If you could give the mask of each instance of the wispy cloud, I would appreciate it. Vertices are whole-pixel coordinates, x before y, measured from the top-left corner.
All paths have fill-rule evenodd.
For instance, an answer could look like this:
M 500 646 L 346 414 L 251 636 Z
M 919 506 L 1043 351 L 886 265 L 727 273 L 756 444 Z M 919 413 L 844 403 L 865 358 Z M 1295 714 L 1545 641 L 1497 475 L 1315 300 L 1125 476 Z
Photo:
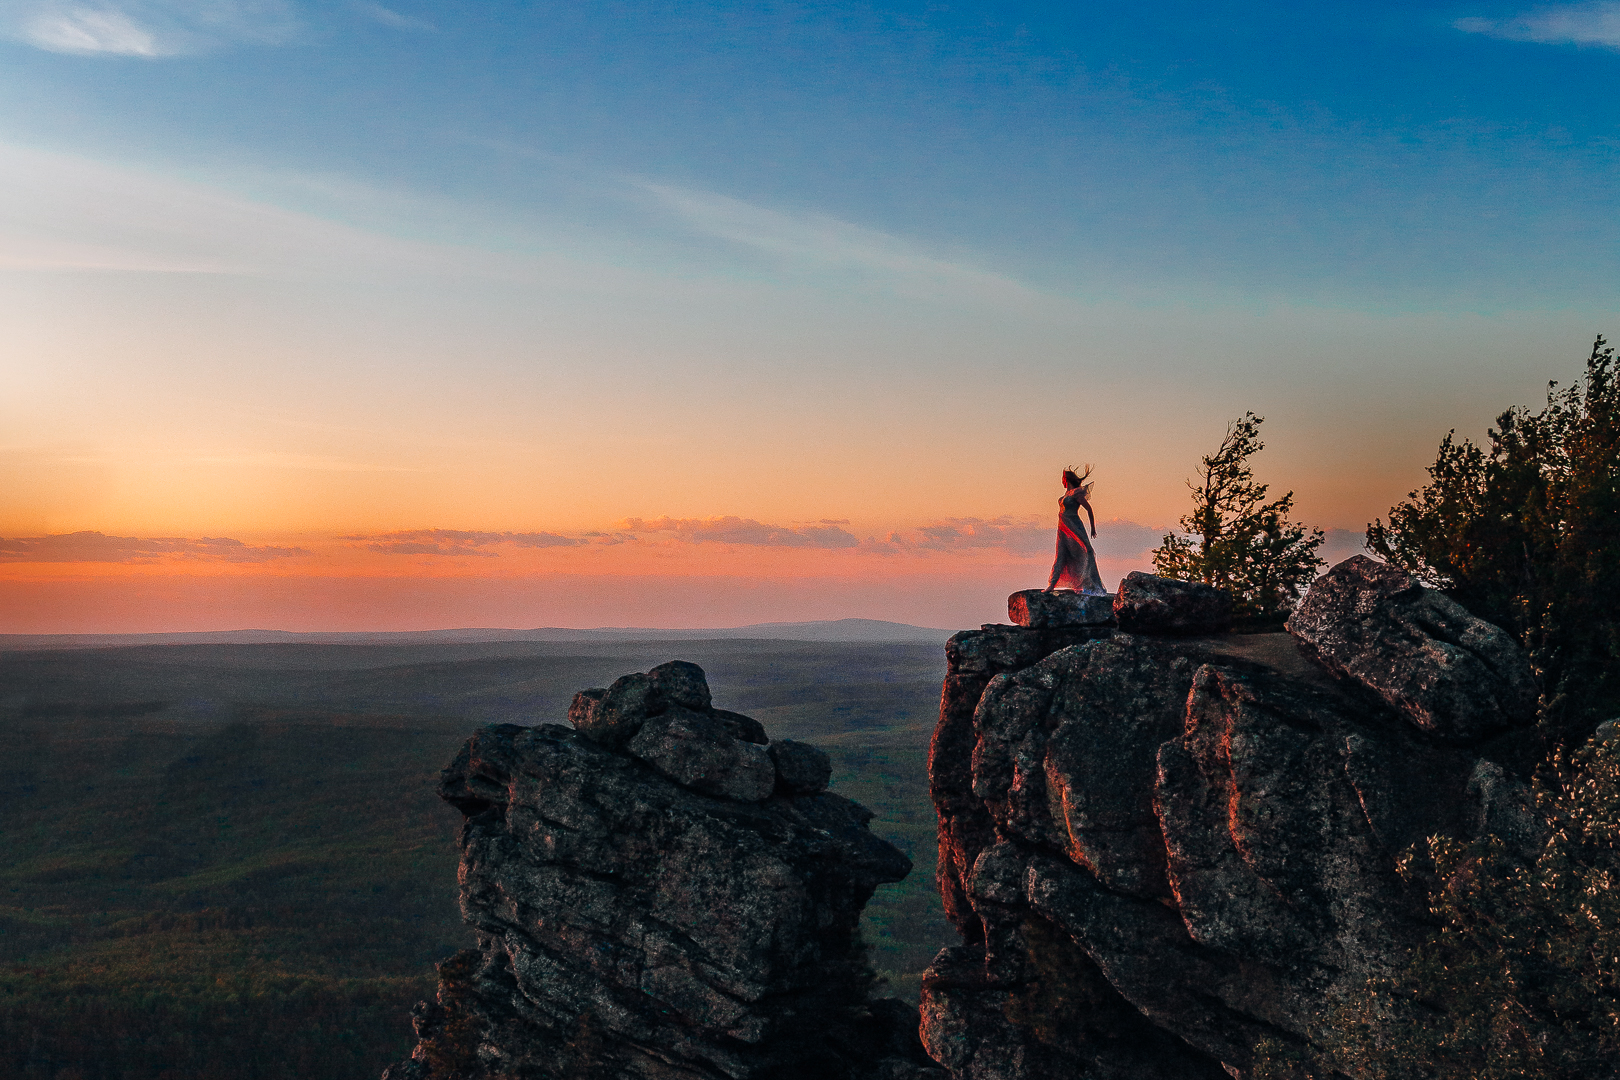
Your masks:
M 839 549 L 856 547 L 859 543 L 858 537 L 836 524 L 789 526 L 778 526 L 735 516 L 696 519 L 678 519 L 666 517 L 650 520 L 630 517 L 619 524 L 622 532 L 666 534 L 673 538 L 692 543 L 714 543 L 774 547 Z
M 337 537 L 386 554 L 440 555 L 494 557 L 502 545 L 534 548 L 614 545 L 658 541 L 697 545 L 714 544 L 777 548 L 841 550 L 885 556 L 942 552 L 998 552 L 1023 557 L 1051 552 L 1056 528 L 1050 520 L 1005 515 L 994 518 L 965 517 L 944 519 L 862 540 L 847 528 L 849 519 L 824 519 L 780 525 L 734 515 L 704 518 L 626 518 L 609 530 L 588 531 L 573 537 L 551 532 L 516 533 L 443 529 L 422 529 Z M 1098 524 L 1097 551 L 1104 558 L 1142 558 L 1147 550 L 1159 544 L 1166 529 L 1115 518 Z
M 495 557 L 500 553 L 490 548 L 502 546 L 526 548 L 567 547 L 585 545 L 588 541 L 549 532 L 500 532 L 435 529 L 397 531 L 379 534 L 362 534 L 341 536 L 337 539 L 366 543 L 370 549 L 384 554 Z
M 1000 550 L 1013 555 L 1031 555 L 1052 551 L 1055 539 L 1055 523 L 1050 520 L 1002 516 L 989 519 L 970 517 L 945 519 L 911 529 L 892 532 L 884 539 L 863 542 L 862 548 L 879 554 L 897 554 L 909 551 L 951 551 Z M 1099 522 L 1095 545 L 1099 556 L 1113 558 L 1137 558 L 1161 541 L 1166 530 L 1122 519 Z
M 1458 29 L 1505 39 L 1554 44 L 1597 45 L 1620 49 L 1620 3 L 1615 0 L 1596 0 L 1596 2 L 1542 7 L 1508 19 L 1464 18 L 1452 24 Z
M 122 12 L 70 8 L 65 10 L 43 10 L 22 22 L 20 35 L 24 41 L 47 51 L 87 55 L 96 53 L 130 56 L 154 57 L 166 54 L 155 35 Z
M 237 563 L 254 563 L 309 554 L 305 549 L 293 547 L 253 546 L 231 538 L 144 538 L 109 536 L 95 530 L 66 534 L 8 539 L 0 538 L 0 562 L 101 563 L 148 563 L 174 559 Z
M 438 27 L 424 19 L 400 13 L 370 0 L 353 0 L 351 7 L 359 13 L 379 23 L 396 29 L 426 31 L 435 31 Z
M 899 293 L 932 298 L 971 298 L 983 301 L 1024 304 L 1048 302 L 1049 298 L 1008 277 L 933 255 L 898 237 L 822 214 L 784 212 L 714 193 L 637 180 L 635 185 L 696 230 L 792 262 L 847 271 L 853 269 L 883 280 Z
M 897 554 L 909 551 L 952 551 L 998 549 L 1015 554 L 1032 554 L 1052 545 L 1053 527 L 1031 520 L 1002 516 L 991 519 L 971 517 L 945 519 L 911 529 L 891 532 L 882 540 L 870 539 L 863 544 L 863 549 L 880 554 Z
M 1130 520 L 1117 518 L 1098 523 L 1098 535 L 1095 539 L 1095 548 L 1101 557 L 1122 558 L 1144 557 L 1149 550 L 1159 546 L 1170 529 L 1163 526 L 1144 525 Z
M 294 35 L 299 25 L 291 6 L 281 0 L 89 0 L 0 0 L 0 32 L 6 37 L 47 51 L 70 54 L 154 58 L 192 54 L 240 43 L 275 44 Z
M 0 270 L 68 270 L 261 275 L 376 276 L 380 274 L 504 274 L 512 271 L 511 261 L 486 254 L 396 238 L 241 197 L 213 187 L 122 166 L 0 142 Z

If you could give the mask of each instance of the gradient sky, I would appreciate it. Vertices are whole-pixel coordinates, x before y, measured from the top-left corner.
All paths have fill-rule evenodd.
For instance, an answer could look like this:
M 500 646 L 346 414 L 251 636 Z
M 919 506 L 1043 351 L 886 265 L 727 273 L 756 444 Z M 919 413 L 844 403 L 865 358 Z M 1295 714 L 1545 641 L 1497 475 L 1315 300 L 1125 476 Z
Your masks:
M 1620 4 L 938 3 L 298 3 L 293 0 L 0 0 L 0 632 L 642 625 L 693 626 L 862 615 L 950 627 L 1000 619 L 1008 589 L 1044 583 L 1061 466 L 1094 462 L 1105 579 L 1130 570 L 1186 508 L 1185 478 L 1245 409 L 1267 417 L 1257 471 L 1347 553 L 1362 527 L 1416 485 L 1448 428 L 1478 438 L 1495 414 L 1576 376 L 1595 333 L 1620 334 Z

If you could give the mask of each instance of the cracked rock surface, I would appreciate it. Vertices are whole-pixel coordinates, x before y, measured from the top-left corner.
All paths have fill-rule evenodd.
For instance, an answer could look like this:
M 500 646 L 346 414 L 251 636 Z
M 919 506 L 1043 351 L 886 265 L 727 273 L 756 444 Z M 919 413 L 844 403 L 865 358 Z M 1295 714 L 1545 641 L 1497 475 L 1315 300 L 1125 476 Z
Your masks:
M 578 1077 L 853 1080 L 916 1080 L 944 1076 L 921 1051 L 915 1010 L 893 999 L 871 1000 L 856 923 L 875 886 L 905 877 L 910 860 L 868 830 L 869 810 L 826 790 L 826 757 L 807 745 L 788 743 L 768 749 L 756 721 L 712 708 L 700 668 L 684 663 L 625 678 L 605 690 L 581 692 L 570 714 L 577 727 L 494 725 L 473 736 L 443 774 L 440 795 L 463 812 L 460 904 L 479 944 L 441 964 L 439 1000 L 416 1008 L 417 1047 L 411 1059 L 389 1068 L 385 1080 L 480 1080 Z
M 1008 614 L 1012 623 L 1019 626 L 1040 629 L 1052 629 L 1074 626 L 1092 626 L 1111 625 L 1115 622 L 1113 597 L 1107 594 L 1097 595 L 1080 593 L 1069 590 L 1025 590 L 1009 595 Z

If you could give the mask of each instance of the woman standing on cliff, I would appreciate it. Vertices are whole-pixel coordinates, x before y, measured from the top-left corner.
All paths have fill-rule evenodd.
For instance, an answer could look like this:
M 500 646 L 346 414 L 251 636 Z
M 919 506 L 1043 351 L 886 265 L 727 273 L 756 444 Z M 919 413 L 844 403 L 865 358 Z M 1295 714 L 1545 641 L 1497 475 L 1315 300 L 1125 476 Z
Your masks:
M 1084 506 L 1090 524 L 1090 536 L 1096 537 L 1095 519 L 1088 498 L 1092 485 L 1085 482 L 1093 469 L 1087 464 L 1083 475 L 1078 475 L 1070 468 L 1064 470 L 1061 477 L 1066 491 L 1059 501 L 1060 508 L 1055 559 L 1046 592 L 1051 592 L 1060 587 L 1086 594 L 1108 595 L 1098 572 L 1094 551 L 1086 537 L 1086 527 L 1079 521 L 1078 508 Z

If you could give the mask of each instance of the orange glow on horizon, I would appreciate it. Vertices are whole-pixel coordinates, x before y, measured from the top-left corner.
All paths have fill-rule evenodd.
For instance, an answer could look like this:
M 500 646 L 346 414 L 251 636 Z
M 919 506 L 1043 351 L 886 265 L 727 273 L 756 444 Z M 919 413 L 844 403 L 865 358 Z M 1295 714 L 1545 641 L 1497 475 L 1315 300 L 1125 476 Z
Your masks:
M 603 539 L 566 546 L 523 548 L 498 541 L 483 555 L 387 554 L 365 541 L 302 540 L 301 553 L 245 562 L 210 561 L 188 554 L 167 554 L 124 562 L 13 562 L 0 564 L 0 634 L 95 633 L 241 629 L 332 630 L 443 629 L 464 626 L 602 626 L 721 627 L 757 622 L 863 617 L 946 627 L 1004 620 L 1007 592 L 1043 585 L 1051 557 L 1045 550 L 1030 551 L 1032 533 L 1045 540 L 1046 528 L 1029 523 L 1009 538 L 1021 551 L 994 545 L 947 550 L 916 547 L 917 536 L 864 540 L 857 546 L 834 548 L 773 547 L 663 539 Z M 1109 585 L 1131 569 L 1147 568 L 1139 554 L 1099 559 Z M 954 537 L 936 533 L 930 542 L 943 543 Z

